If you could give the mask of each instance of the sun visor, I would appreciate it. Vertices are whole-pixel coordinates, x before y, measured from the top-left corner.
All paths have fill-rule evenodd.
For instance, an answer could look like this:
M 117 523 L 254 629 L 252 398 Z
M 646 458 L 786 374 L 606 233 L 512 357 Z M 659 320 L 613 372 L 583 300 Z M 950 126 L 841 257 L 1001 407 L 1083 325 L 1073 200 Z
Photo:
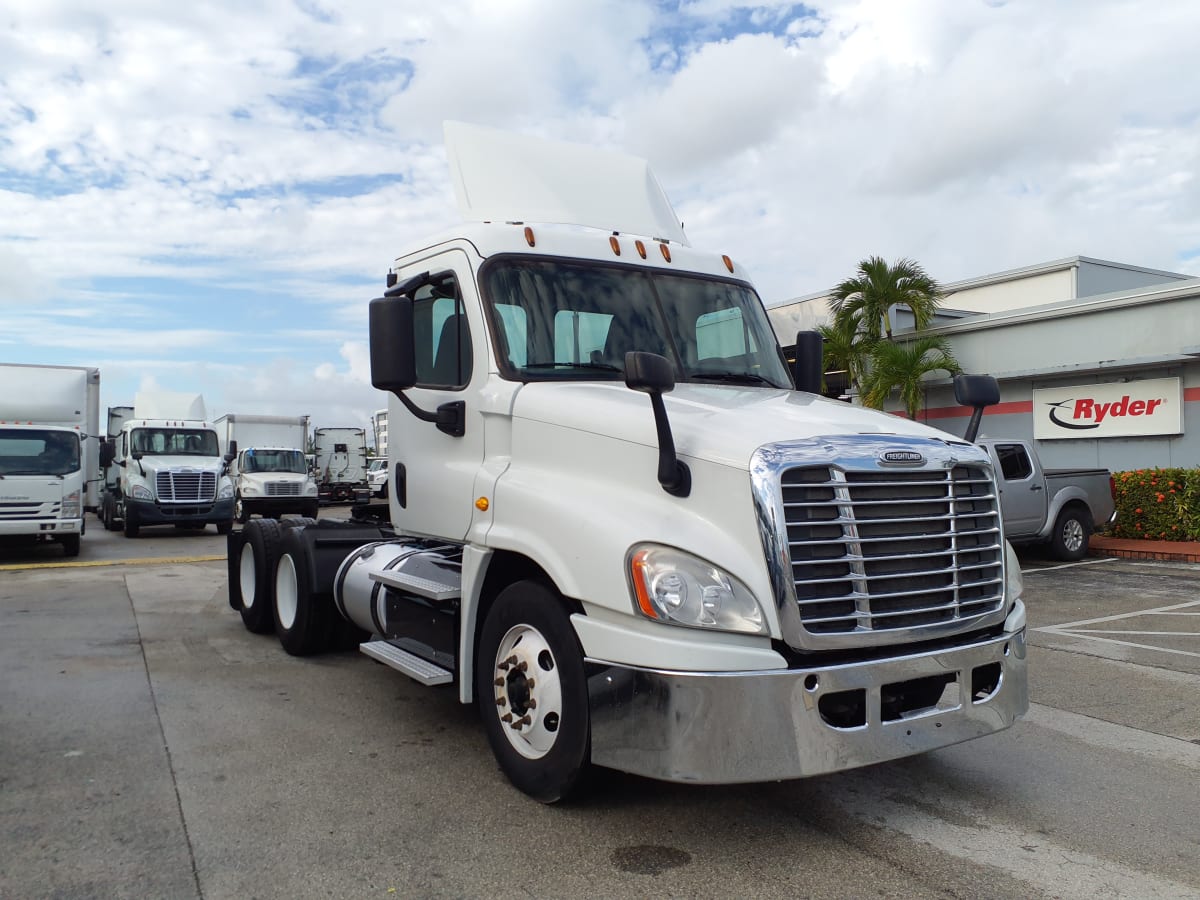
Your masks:
M 645 159 L 584 145 L 547 140 L 449 120 L 444 125 L 447 154 L 460 212 L 467 221 L 520 222 L 580 225 L 668 240 L 687 246 L 686 235 L 665 194 Z

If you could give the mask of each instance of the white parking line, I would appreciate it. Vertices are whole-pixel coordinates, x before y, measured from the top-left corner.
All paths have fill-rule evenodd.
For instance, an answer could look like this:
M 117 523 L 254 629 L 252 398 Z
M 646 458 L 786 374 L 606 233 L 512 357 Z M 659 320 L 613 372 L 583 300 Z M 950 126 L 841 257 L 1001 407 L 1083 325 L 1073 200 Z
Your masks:
M 1167 614 L 1181 609 L 1196 608 L 1200 611 L 1200 601 L 1191 601 L 1178 604 L 1118 614 L 1043 627 L 1034 630 L 1041 631 L 1051 631 L 1063 629 L 1072 629 L 1084 626 L 1132 618 L 1144 615 Z
M 1060 565 L 1027 569 L 1021 569 L 1023 575 L 1041 572 L 1053 571 L 1081 566 L 1094 565 L 1118 561 L 1116 557 L 1105 557 L 1062 564 Z
M 1118 630 L 1089 628 L 1087 626 L 1113 622 L 1146 616 L 1194 616 L 1200 614 L 1191 610 L 1200 610 L 1200 601 L 1191 601 L 1185 603 L 1113 615 L 1037 628 L 1032 631 L 1053 635 L 1072 637 L 1083 640 L 1131 648 L 1148 650 L 1200 659 L 1200 652 L 1145 644 L 1102 635 L 1123 635 L 1129 637 L 1161 636 L 1166 637 L 1200 637 L 1200 632 L 1173 632 Z

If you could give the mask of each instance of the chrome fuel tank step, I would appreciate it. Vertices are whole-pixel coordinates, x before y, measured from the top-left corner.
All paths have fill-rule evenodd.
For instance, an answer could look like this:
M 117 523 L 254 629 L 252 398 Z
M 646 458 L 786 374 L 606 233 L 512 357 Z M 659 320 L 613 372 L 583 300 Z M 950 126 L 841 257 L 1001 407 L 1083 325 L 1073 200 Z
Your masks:
M 362 653 L 402 673 L 427 686 L 451 683 L 453 676 L 450 671 L 427 661 L 384 640 L 376 640 L 361 644 L 359 648 Z

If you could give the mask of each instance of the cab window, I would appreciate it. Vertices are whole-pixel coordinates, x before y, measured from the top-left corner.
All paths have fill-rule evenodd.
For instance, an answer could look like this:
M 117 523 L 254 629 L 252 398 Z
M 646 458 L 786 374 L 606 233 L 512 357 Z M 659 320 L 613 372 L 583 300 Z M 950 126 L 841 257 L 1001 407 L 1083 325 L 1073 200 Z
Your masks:
M 1032 475 L 1032 465 L 1024 446 L 1019 444 L 1011 444 L 1007 445 L 995 445 L 995 451 L 1004 479 L 1010 481 L 1022 480 Z
M 456 280 L 452 273 L 446 273 L 441 277 L 421 287 L 414 293 L 414 318 L 417 386 L 432 388 L 464 388 L 471 377 L 472 346 L 465 308 Z

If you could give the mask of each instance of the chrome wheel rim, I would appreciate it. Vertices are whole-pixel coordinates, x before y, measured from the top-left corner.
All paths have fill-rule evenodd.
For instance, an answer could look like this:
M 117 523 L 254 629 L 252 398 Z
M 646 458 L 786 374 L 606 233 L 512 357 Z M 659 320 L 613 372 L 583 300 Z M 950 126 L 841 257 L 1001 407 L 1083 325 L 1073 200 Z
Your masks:
M 1064 545 L 1070 552 L 1076 552 L 1082 548 L 1084 540 L 1084 532 L 1082 524 L 1076 518 L 1071 518 L 1064 524 L 1063 531 L 1063 537 Z
M 280 558 L 276 574 L 276 593 L 275 604 L 277 620 L 283 629 L 290 630 L 295 623 L 298 607 L 298 584 L 295 566 L 290 554 L 285 554 Z

